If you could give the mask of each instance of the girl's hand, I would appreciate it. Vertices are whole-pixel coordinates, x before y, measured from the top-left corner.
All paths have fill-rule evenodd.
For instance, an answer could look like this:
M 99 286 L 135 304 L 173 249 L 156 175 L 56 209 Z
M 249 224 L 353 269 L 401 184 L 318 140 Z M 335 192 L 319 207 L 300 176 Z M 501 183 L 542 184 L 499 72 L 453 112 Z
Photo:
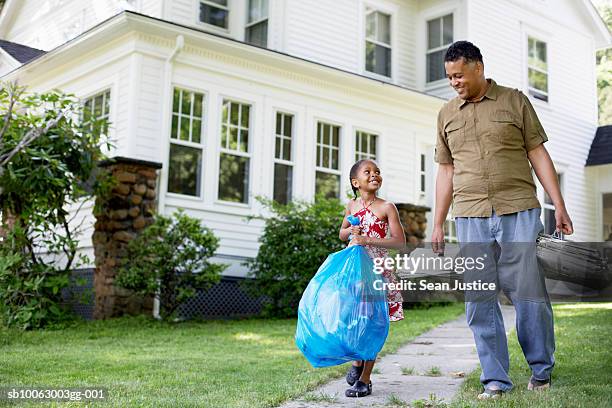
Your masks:
M 366 245 L 367 243 L 367 237 L 358 235 L 354 235 L 350 242 L 350 245 Z
M 361 235 L 361 227 L 359 226 L 352 226 L 349 228 L 351 236 L 352 235 L 355 236 Z

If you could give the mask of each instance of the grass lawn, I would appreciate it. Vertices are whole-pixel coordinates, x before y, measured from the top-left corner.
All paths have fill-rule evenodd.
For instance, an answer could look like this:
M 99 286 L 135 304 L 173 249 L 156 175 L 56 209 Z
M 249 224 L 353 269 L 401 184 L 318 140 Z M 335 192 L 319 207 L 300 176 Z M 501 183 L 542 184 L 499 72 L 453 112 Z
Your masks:
M 345 374 L 346 366 L 313 370 L 293 343 L 296 319 L 268 320 L 259 319 L 223 321 L 189 322 L 177 324 L 160 323 L 144 317 L 131 317 L 106 321 L 84 322 L 63 330 L 22 332 L 0 328 L 0 386 L 105 387 L 109 394 L 109 403 L 103 406 L 208 407 L 270 407 L 299 395 L 333 378 Z M 406 310 L 406 320 L 391 324 L 391 330 L 382 354 L 392 352 L 421 333 L 459 315 L 463 310 L 463 303 L 423 310 Z M 76 403 L 62 403 L 62 406 L 83 406 Z
M 552 379 L 552 389 L 545 392 L 533 393 L 525 390 L 531 373 L 523 355 L 514 332 L 509 337 L 511 369 L 510 375 L 516 387 L 499 401 L 476 402 L 476 396 L 481 390 L 479 379 L 480 369 L 469 376 L 459 396 L 451 405 L 455 407 L 544 407 L 548 408 L 583 407 L 587 408 L 604 407 L 612 407 L 612 358 L 610 354 L 612 347 L 612 303 L 583 303 L 579 304 L 562 304 L 554 305 L 556 344 L 556 361 Z

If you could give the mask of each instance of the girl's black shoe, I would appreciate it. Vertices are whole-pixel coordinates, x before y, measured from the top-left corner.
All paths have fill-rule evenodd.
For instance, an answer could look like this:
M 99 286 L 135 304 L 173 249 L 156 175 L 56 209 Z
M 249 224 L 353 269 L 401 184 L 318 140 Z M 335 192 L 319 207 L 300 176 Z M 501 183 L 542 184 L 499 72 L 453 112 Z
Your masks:
M 364 397 L 372 393 L 372 383 L 366 384 L 358 379 L 355 384 L 350 388 L 345 391 L 346 397 Z
M 351 365 L 351 367 L 347 373 L 346 376 L 346 380 L 349 385 L 353 386 L 355 383 L 360 377 L 363 370 L 363 361 L 361 366 L 357 366 Z

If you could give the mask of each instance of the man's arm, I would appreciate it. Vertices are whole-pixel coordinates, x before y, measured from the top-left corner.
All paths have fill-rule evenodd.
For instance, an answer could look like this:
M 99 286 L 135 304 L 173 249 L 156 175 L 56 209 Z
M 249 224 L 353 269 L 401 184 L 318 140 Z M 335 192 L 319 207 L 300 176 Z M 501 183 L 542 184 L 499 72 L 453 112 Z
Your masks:
M 454 164 L 439 164 L 436 180 L 436 186 L 434 224 L 432 234 L 432 248 L 435 253 L 444 254 L 444 232 L 443 227 L 452 200 L 453 186 L 453 182 Z
M 540 182 L 551 199 L 555 208 L 556 230 L 561 231 L 567 235 L 573 234 L 573 225 L 565 206 L 565 203 L 561 193 L 556 172 L 552 161 L 544 145 L 541 144 L 527 152 L 528 158 Z

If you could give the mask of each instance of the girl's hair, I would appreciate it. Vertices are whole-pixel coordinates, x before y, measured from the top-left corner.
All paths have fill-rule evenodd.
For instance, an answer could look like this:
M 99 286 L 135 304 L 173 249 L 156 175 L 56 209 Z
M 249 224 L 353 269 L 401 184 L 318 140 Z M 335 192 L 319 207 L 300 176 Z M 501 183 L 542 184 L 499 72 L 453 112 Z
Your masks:
M 357 177 L 357 173 L 362 165 L 366 162 L 374 162 L 373 160 L 369 159 L 361 159 L 354 163 L 350 170 L 349 176 L 349 180 L 354 196 L 355 201 L 357 197 L 358 188 L 354 187 L 352 184 L 352 180 L 356 178 Z

